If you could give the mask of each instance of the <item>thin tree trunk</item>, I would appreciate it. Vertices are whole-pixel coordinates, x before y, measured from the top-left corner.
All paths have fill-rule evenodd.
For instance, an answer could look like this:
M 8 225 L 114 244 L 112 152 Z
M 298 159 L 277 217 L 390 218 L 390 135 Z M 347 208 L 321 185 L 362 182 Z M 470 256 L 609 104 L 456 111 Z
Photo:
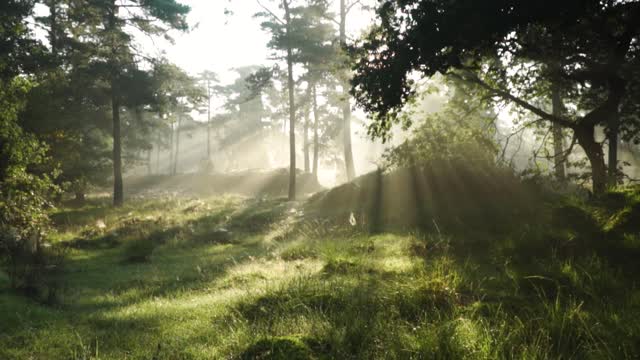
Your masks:
M 182 120 L 180 113 L 178 113 L 178 119 L 176 133 L 176 146 L 174 159 L 172 175 L 176 175 L 177 173 L 179 159 L 180 143 L 181 122 Z
M 319 136 L 318 131 L 319 123 L 317 103 L 317 90 L 315 82 L 312 85 L 312 97 L 313 105 L 314 127 L 314 134 L 313 143 L 314 147 L 313 160 L 313 168 L 312 172 L 316 180 L 318 179 L 318 174 L 319 140 Z
M 558 123 L 552 123 L 552 127 L 554 151 L 554 163 L 555 173 L 557 180 L 563 183 L 566 181 L 566 169 L 565 171 L 566 157 L 564 154 L 564 138 L 562 128 Z M 559 117 L 563 116 L 564 110 L 564 106 L 559 88 L 557 85 L 553 85 L 552 90 L 552 108 L 553 115 Z
M 295 200 L 296 194 L 296 169 L 295 136 L 295 107 L 294 90 L 293 67 L 293 53 L 289 37 L 291 31 L 290 27 L 291 19 L 289 5 L 289 0 L 284 0 L 282 1 L 285 12 L 287 43 L 287 56 L 288 80 L 289 102 L 289 126 L 290 146 L 289 150 L 290 154 L 290 168 L 289 183 L 288 200 Z
M 156 146 L 156 172 L 159 176 L 160 172 L 160 136 L 158 136 L 158 140 Z
M 210 83 L 208 77 L 207 80 L 207 101 L 208 99 L 207 108 L 207 165 L 211 159 L 211 134 L 210 136 L 211 128 L 211 119 L 210 115 L 211 97 Z
M 50 0 L 48 4 L 49 9 L 50 13 L 49 17 L 50 19 L 50 25 L 49 38 L 51 49 L 52 54 L 55 60 L 57 58 L 59 50 L 58 47 L 58 11 L 57 13 L 58 5 L 58 0 Z
M 118 86 L 117 82 L 118 74 L 118 68 L 116 64 L 117 54 L 117 48 L 115 43 L 111 43 L 111 80 L 110 78 L 113 130 L 113 160 L 114 180 L 113 205 L 117 207 L 122 206 L 124 202 L 123 184 L 122 175 L 121 142 L 121 126 L 119 110 L 120 108 Z M 114 0 L 109 13 L 108 25 L 111 31 L 115 31 L 116 25 L 117 6 Z
M 348 180 L 351 181 L 355 178 L 355 171 L 352 148 L 351 135 L 351 111 L 349 102 L 347 101 L 343 108 L 343 120 L 344 130 L 343 134 L 344 146 L 344 155 L 346 168 L 346 172 Z
M 308 140 L 309 126 L 309 118 L 310 114 L 307 113 L 305 117 L 304 124 L 303 132 L 304 140 L 303 138 L 304 156 L 304 171 L 307 173 L 311 172 L 310 171 L 310 162 L 309 145 L 310 145 Z
M 75 199 L 76 203 L 81 204 L 85 202 L 86 197 L 84 191 L 80 190 L 76 190 L 75 193 Z
M 345 70 L 345 79 L 342 83 L 343 96 L 344 96 L 342 108 L 343 118 L 343 133 L 344 155 L 346 170 L 348 181 L 352 181 L 355 177 L 355 170 L 353 156 L 351 136 L 351 113 L 350 96 L 348 91 L 349 83 L 346 79 L 347 72 Z M 347 11 L 346 0 L 340 0 L 340 17 L 339 36 L 340 44 L 343 48 L 346 47 L 346 21 Z
M 124 201 L 123 186 L 122 171 L 121 148 L 121 126 L 119 110 L 119 101 L 117 93 L 115 81 L 111 81 L 111 93 L 113 129 L 113 159 L 114 183 L 113 204 L 117 207 L 122 206 Z
M 152 156 L 153 148 L 150 148 L 147 152 L 147 166 L 148 174 L 146 175 L 151 175 L 152 173 Z
M 171 174 L 173 173 L 174 153 L 174 144 L 175 130 L 172 123 L 171 123 L 170 140 L 169 154 L 168 165 L 168 169 L 167 174 Z
M 609 122 L 608 147 L 608 185 L 613 186 L 617 185 L 618 171 L 617 167 L 618 161 L 618 144 L 619 122 L 617 114 L 612 116 L 612 118 Z

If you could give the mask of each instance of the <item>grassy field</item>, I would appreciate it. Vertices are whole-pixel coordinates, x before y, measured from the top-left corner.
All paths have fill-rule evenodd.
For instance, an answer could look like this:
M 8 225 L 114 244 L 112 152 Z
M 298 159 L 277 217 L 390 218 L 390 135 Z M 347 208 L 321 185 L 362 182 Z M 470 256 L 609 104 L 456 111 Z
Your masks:
M 204 199 L 175 198 L 130 200 L 124 208 L 111 209 L 106 198 L 93 198 L 83 207 L 59 208 L 53 215 L 56 230 L 51 236 L 53 245 L 67 249 L 63 271 L 55 279 L 58 288 L 53 305 L 10 291 L 8 278 L 0 273 L 0 359 L 547 359 L 631 359 L 640 357 L 640 290 L 637 286 L 640 240 L 638 233 L 640 191 L 619 191 L 603 203 L 567 198 L 550 205 L 548 219 L 525 222 L 510 232 L 494 233 L 465 228 L 453 235 L 432 231 L 381 232 L 373 234 L 360 227 L 308 217 L 302 203 L 223 196 Z

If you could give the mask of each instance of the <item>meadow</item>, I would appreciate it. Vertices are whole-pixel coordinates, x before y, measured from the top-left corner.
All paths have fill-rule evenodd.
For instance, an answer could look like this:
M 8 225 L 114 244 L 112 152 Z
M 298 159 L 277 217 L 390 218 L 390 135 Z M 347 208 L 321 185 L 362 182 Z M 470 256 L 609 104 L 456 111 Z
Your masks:
M 568 196 L 556 197 L 547 215 L 504 232 L 486 232 L 474 227 L 446 234 L 438 229 L 372 231 L 352 219 L 327 219 L 315 215 L 304 202 L 222 195 L 201 199 L 182 196 L 131 199 L 123 208 L 111 208 L 108 198 L 91 197 L 84 206 L 62 206 L 53 212 L 54 229 L 49 246 L 58 248 L 65 258 L 46 280 L 48 290 L 28 296 L 10 290 L 8 277 L 0 278 L 0 359 L 375 359 L 628 359 L 640 357 L 640 291 L 637 286 L 639 241 L 637 216 L 640 205 L 640 190 L 631 188 L 614 191 L 598 201 Z

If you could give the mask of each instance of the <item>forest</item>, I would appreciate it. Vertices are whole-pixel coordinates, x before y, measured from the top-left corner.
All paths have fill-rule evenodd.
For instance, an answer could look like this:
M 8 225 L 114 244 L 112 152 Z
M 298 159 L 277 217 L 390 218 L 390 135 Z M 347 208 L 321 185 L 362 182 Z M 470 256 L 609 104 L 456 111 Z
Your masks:
M 283 359 L 639 359 L 640 347 L 640 0 L 1 0 L 0 5 L 0 359 Z

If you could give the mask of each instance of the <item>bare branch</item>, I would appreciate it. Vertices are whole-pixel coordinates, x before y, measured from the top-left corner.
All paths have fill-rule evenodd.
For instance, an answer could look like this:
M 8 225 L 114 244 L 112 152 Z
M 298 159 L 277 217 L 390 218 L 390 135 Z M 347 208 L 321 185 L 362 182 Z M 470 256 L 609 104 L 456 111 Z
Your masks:
M 257 4 L 263 9 L 269 13 L 274 19 L 282 25 L 286 25 L 286 23 L 282 20 L 273 12 L 267 7 L 266 6 L 262 4 L 260 0 L 256 0 Z
M 352 3 L 348 5 L 347 5 L 345 13 L 348 14 L 355 5 L 362 4 L 362 2 L 361 0 L 357 0 Z

